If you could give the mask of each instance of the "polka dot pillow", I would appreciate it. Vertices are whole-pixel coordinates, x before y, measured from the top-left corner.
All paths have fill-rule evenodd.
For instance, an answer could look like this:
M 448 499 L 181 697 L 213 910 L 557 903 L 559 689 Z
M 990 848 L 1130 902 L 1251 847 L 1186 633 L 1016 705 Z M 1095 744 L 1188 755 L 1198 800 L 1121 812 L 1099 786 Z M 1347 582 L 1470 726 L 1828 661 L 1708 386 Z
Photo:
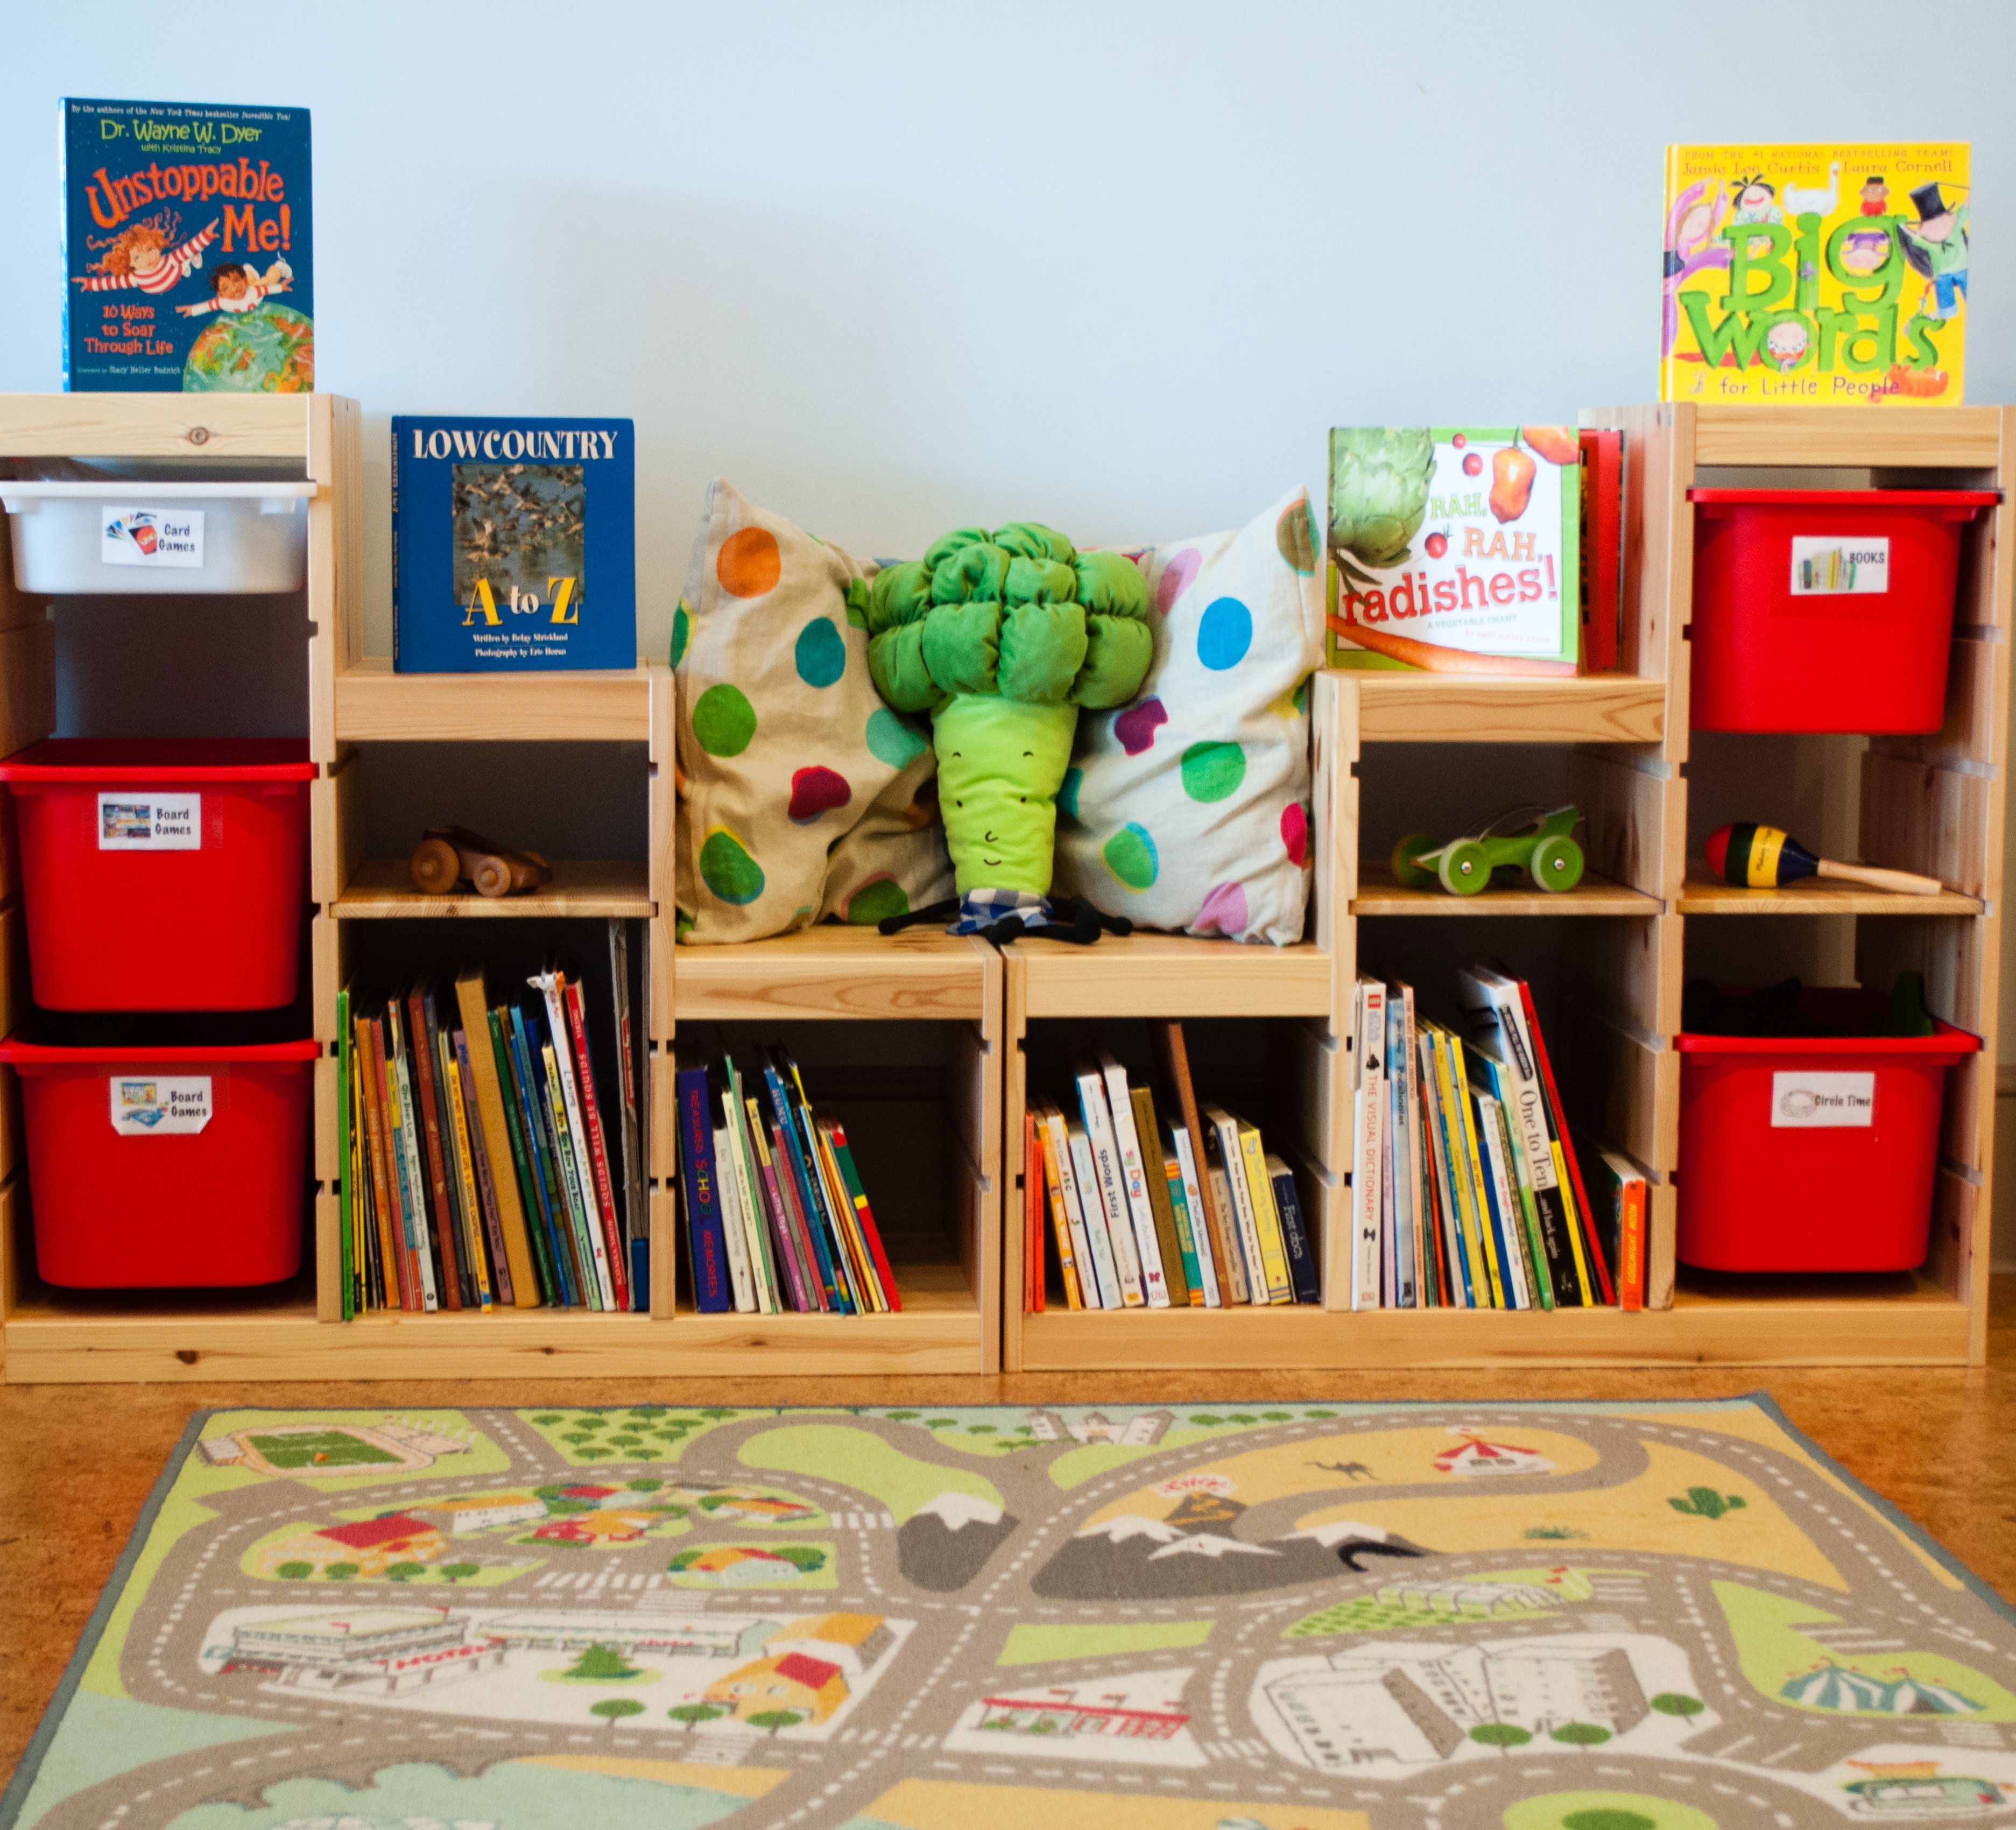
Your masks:
M 864 622 L 867 570 L 848 555 L 753 505 L 724 481 L 710 486 L 685 593 L 675 612 L 671 657 L 679 677 L 678 754 L 685 784 L 675 874 L 680 940 L 689 943 L 737 942 L 794 930 L 827 916 L 865 924 L 952 894 L 952 876 L 935 814 L 934 761 L 927 729 L 887 708 L 870 680 Z
M 1285 945 L 1302 938 L 1312 859 L 1307 679 L 1323 660 L 1325 619 L 1318 542 L 1306 490 L 1299 490 L 1238 531 L 1165 545 L 1140 557 L 1151 593 L 1154 657 L 1136 700 L 1114 712 L 1080 715 L 1077 754 L 1060 798 L 1056 888 L 1147 927 Z

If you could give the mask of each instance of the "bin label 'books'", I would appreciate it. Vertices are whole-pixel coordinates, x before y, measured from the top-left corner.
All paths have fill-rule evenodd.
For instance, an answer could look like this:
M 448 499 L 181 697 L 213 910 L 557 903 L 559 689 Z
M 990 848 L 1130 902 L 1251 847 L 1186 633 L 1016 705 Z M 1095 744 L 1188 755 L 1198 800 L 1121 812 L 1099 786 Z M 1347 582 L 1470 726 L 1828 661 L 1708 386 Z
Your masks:
M 396 672 L 473 672 L 632 668 L 636 664 L 633 424 L 629 420 L 483 420 L 395 417 L 393 422 L 394 661 Z
M 203 511 L 105 506 L 101 507 L 101 563 L 113 565 L 200 569 L 203 563 Z
M 196 791 L 167 794 L 130 791 L 99 794 L 97 798 L 99 820 L 98 848 L 102 851 L 200 850 L 202 827 L 201 793 Z
M 1888 594 L 1890 540 L 1886 537 L 1874 537 L 1845 542 L 1838 536 L 1795 536 L 1791 538 L 1791 593 L 1795 596 L 1819 594 Z
M 65 99 L 62 104 L 64 376 L 71 391 L 309 392 L 315 385 L 309 113 L 306 110 Z
M 1962 400 L 1970 244 L 1970 149 L 1964 142 L 1677 146 L 1667 148 L 1661 366 L 1661 400 L 1799 405 L 1957 405 Z
M 115 1075 L 109 1079 L 111 1124 L 115 1133 L 123 1137 L 187 1136 L 202 1133 L 214 1114 L 214 1078 L 207 1075 L 123 1079 Z

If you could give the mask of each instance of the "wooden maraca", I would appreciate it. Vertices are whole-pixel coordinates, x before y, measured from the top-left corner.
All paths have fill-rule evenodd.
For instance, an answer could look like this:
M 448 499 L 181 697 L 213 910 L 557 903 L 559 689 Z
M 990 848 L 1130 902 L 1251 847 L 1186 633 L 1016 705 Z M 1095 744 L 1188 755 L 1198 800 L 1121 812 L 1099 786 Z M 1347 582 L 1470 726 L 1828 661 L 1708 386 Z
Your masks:
M 1728 883 L 1740 888 L 1772 889 L 1810 876 L 1851 882 L 1893 892 L 1927 895 L 1941 894 L 1945 886 L 1936 878 L 1894 870 L 1841 863 L 1816 856 L 1780 829 L 1753 823 L 1737 823 L 1719 828 L 1707 841 L 1706 856 L 1710 866 Z

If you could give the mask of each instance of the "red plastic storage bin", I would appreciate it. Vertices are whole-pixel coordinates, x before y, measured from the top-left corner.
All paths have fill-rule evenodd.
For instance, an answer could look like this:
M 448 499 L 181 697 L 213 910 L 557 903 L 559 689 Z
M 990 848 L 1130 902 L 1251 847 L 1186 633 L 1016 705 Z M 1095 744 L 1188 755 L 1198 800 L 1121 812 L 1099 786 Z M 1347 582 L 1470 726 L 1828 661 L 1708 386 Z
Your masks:
M 1878 1271 L 1915 1268 L 1926 1258 L 1946 1071 L 1982 1046 L 1978 1038 L 1935 1018 L 1936 1034 L 1925 1037 L 1750 1037 L 1683 1034 L 1678 1179 L 1677 1255 L 1683 1263 L 1705 1269 L 1745 1271 Z M 1807 989 L 1800 1008 L 1823 1021 L 1881 1023 L 1887 1001 L 1876 993 L 1853 989 Z
M 1942 725 L 1962 526 L 2000 499 L 1996 491 L 1859 491 L 1700 488 L 1689 491 L 1696 517 L 1690 722 L 1696 729 L 1787 733 L 1909 733 L 1935 731 Z
M 54 1286 L 95 1288 L 253 1285 L 293 1277 L 302 1259 L 315 1041 L 244 1046 L 116 1048 L 47 1046 L 11 1039 L 0 1044 L 0 1057 L 20 1075 L 26 1151 L 39 1276 Z
M 33 999 L 49 1010 L 232 1010 L 268 1009 L 292 1003 L 297 991 L 302 924 L 308 899 L 308 786 L 316 771 L 303 740 L 57 740 L 42 742 L 0 763 L 0 774 L 16 802 Z

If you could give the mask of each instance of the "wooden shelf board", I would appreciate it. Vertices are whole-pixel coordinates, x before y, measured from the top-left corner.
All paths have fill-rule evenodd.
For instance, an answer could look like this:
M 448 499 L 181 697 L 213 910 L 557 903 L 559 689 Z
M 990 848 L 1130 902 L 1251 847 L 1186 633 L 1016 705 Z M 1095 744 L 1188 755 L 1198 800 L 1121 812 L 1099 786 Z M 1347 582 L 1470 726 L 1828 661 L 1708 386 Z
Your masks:
M 1899 1302 L 1892 1295 L 1682 1298 L 1672 1310 L 1625 1313 L 1612 1308 L 1548 1313 L 1453 1310 L 1334 1312 L 1309 1306 L 1102 1313 L 1052 1310 L 1021 1317 L 1021 1371 L 1296 1368 L 1299 1369 L 1676 1366 L 1961 1365 L 1967 1359 L 1967 1309 L 1942 1294 Z
M 1359 892 L 1349 906 L 1352 916 L 1614 916 L 1651 917 L 1663 913 L 1662 902 L 1588 870 L 1575 888 L 1565 893 L 1549 892 L 1530 887 L 1492 888 L 1468 898 L 1451 895 L 1438 888 L 1426 891 L 1408 888 L 1395 881 L 1388 862 L 1367 859 L 1359 867 Z
M 334 677 L 337 740 L 650 740 L 650 674 L 644 663 L 628 670 L 551 671 L 511 675 L 394 673 L 389 657 L 366 657 Z
M 949 935 L 937 927 L 920 927 L 884 937 L 874 927 L 823 924 L 770 939 L 730 946 L 681 946 L 676 949 L 673 974 L 675 1017 L 679 1020 L 775 1019 L 779 1018 L 891 1018 L 984 1021 L 988 976 L 994 966 L 993 950 L 976 937 Z
M 1858 915 L 1978 916 L 1983 911 L 1981 901 L 1957 892 L 1945 891 L 1936 895 L 1899 894 L 1810 877 L 1784 888 L 1747 888 L 1730 885 L 1715 875 L 1704 860 L 1690 862 L 1678 909 L 1682 915 Z
M 448 1378 L 477 1379 L 545 1374 L 621 1377 L 979 1373 L 983 1333 L 977 1305 L 957 1266 L 898 1266 L 905 1310 L 880 1317 L 698 1315 L 685 1307 L 669 1322 L 643 1316 L 544 1309 L 433 1313 L 375 1313 L 349 1323 L 318 1324 L 311 1301 L 251 1299 L 238 1306 L 225 1295 L 100 1303 L 39 1294 L 8 1318 L 5 1375 L 7 1383 Z
M 128 394 L 0 394 L 0 447 L 10 456 L 139 456 L 187 458 L 194 463 L 215 459 L 272 458 L 307 459 L 310 453 L 310 396 L 252 394 L 135 397 Z M 196 427 L 203 428 L 203 441 L 192 445 L 188 434 Z
M 1662 682 L 1620 673 L 1548 679 L 1460 675 L 1390 669 L 1363 669 L 1352 673 L 1360 686 L 1360 741 L 1657 743 L 1664 737 L 1666 693 Z
M 1308 942 L 1283 947 L 1172 934 L 1138 932 L 1124 938 L 1107 935 L 1088 948 L 1030 938 L 1013 943 L 1012 951 L 1027 973 L 1025 1012 L 1029 1018 L 1145 1015 L 1181 1018 L 1221 1016 L 1324 1016 L 1330 1011 L 1332 960 L 1321 949 Z
M 547 917 L 651 918 L 656 909 L 649 893 L 646 864 L 642 860 L 556 861 L 553 865 L 553 881 L 535 892 L 502 898 L 485 898 L 468 889 L 446 895 L 425 895 L 412 888 L 407 860 L 369 860 L 359 864 L 332 908 L 337 918 L 405 918 L 466 919 Z
M 1694 456 L 1697 466 L 1996 468 L 2000 459 L 2000 410 L 1996 407 L 1959 407 L 1903 411 L 1892 407 L 1782 406 L 1773 407 L 1701 403 L 1694 409 Z

